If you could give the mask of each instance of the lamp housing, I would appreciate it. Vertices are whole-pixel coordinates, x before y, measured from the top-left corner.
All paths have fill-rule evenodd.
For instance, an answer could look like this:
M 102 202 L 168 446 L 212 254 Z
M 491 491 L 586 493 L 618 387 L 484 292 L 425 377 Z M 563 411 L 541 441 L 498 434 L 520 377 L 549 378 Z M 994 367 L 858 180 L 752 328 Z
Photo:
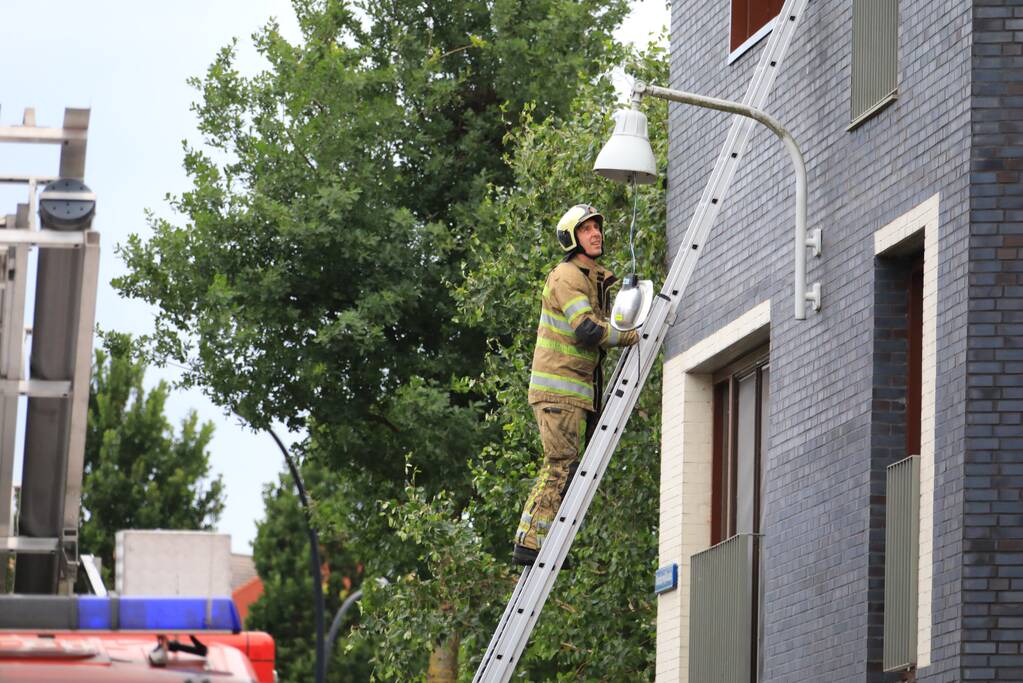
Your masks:
M 626 183 L 651 184 L 657 180 L 656 160 L 649 141 L 647 119 L 646 115 L 637 109 L 622 109 L 614 113 L 615 127 L 611 137 L 603 147 L 594 163 L 594 170 L 597 174 L 614 181 Z

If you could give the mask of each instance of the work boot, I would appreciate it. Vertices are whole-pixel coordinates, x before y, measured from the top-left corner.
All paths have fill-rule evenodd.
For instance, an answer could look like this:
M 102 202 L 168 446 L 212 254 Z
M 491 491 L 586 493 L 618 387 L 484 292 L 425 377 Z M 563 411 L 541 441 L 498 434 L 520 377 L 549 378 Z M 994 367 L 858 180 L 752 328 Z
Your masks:
M 539 551 L 516 543 L 513 548 L 512 557 L 512 561 L 514 565 L 532 566 L 538 557 Z M 572 569 L 572 563 L 567 556 L 561 568 L 564 570 Z

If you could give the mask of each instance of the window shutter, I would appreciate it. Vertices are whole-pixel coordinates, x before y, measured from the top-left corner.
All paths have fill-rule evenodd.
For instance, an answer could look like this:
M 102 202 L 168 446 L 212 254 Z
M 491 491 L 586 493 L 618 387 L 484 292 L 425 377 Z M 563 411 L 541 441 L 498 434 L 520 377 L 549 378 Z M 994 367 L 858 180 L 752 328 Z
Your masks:
M 898 44 L 898 0 L 854 0 L 853 5 L 851 100 L 851 128 L 862 122 L 895 98 L 897 90 Z
M 757 614 L 760 535 L 739 534 L 691 557 L 690 623 L 689 636 L 689 681 L 696 683 L 713 681 L 742 682 L 751 681 L 757 664 Z
M 919 456 L 912 456 L 887 467 L 885 554 L 885 593 L 883 638 L 883 667 L 885 671 L 896 671 L 909 669 L 915 665 L 917 645 L 919 500 L 920 496 L 919 467 Z

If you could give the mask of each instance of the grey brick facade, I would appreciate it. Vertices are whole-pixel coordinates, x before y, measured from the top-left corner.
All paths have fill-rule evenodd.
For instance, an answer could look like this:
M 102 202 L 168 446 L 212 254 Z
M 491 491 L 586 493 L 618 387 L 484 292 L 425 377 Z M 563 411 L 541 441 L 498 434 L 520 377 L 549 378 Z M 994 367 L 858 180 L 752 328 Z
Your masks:
M 971 110 L 970 218 L 964 486 L 962 671 L 964 680 L 1023 680 L 1023 430 L 1021 426 L 1023 403 L 1023 263 L 1023 232 L 1023 2 L 978 0 L 973 7 Z
M 901 288 L 897 264 L 879 262 L 874 255 L 874 232 L 935 194 L 940 195 L 934 469 L 934 539 L 931 663 L 916 673 L 917 681 L 1023 680 L 1023 207 L 1023 0 L 900 0 L 898 100 L 849 132 L 852 3 L 816 1 L 809 6 L 766 108 L 789 127 L 802 148 L 809 171 L 809 224 L 824 232 L 824 256 L 810 261 L 809 280 L 823 283 L 823 310 L 803 321 L 792 320 L 793 186 L 790 163 L 779 142 L 763 129 L 757 132 L 704 251 L 666 346 L 671 359 L 769 297 L 772 303 L 770 445 L 764 472 L 762 681 L 896 681 L 881 673 L 884 555 L 884 467 L 905 456 L 898 428 L 889 429 L 885 416 L 902 409 L 898 362 L 897 305 L 889 290 Z M 729 1 L 675 0 L 672 12 L 671 87 L 722 98 L 741 100 L 766 40 L 728 65 Z M 724 114 L 672 104 L 668 177 L 669 251 L 679 245 L 731 121 Z

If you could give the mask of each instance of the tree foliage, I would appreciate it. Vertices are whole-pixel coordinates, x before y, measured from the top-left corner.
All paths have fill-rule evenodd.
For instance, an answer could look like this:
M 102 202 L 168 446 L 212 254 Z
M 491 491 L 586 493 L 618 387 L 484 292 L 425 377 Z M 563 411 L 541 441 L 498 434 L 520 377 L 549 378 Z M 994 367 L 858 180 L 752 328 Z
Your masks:
M 608 133 L 616 98 L 606 79 L 585 86 L 567 115 L 537 121 L 526 110 L 521 127 L 511 135 L 513 183 L 494 187 L 478 210 L 479 227 L 471 242 L 475 265 L 457 292 L 463 322 L 486 332 L 489 345 L 480 387 L 497 402 L 487 419 L 501 428 L 472 464 L 476 497 L 466 509 L 452 506 L 443 494 L 429 499 L 419 487 L 411 486 L 402 503 L 383 511 L 398 535 L 417 548 L 425 569 L 400 578 L 394 585 L 370 591 L 365 629 L 393 645 L 379 652 L 377 673 L 385 680 L 415 680 L 430 649 L 452 635 L 459 635 L 462 649 L 462 677 L 469 681 L 515 579 L 507 561 L 520 507 L 540 463 L 538 434 L 526 398 L 540 287 L 560 255 L 553 238 L 553 224 L 564 209 L 578 202 L 593 203 L 605 213 L 606 263 L 621 274 L 629 269 L 627 236 L 635 197 L 638 272 L 660 284 L 665 272 L 665 209 L 663 187 L 642 188 L 636 197 L 628 189 L 595 177 L 590 168 Z M 650 586 L 656 563 L 660 429 L 660 364 L 653 370 L 571 553 L 576 569 L 561 574 L 519 669 L 527 680 L 634 680 L 652 677 L 655 612 Z M 631 59 L 628 72 L 661 83 L 668 72 L 664 53 L 656 49 Z M 662 171 L 665 165 L 667 137 L 665 106 L 647 106 L 653 145 Z
M 430 652 L 443 643 L 461 642 L 463 671 L 471 667 L 504 596 L 508 539 L 535 462 L 536 442 L 525 405 L 525 374 L 533 336 L 537 280 L 556 256 L 545 226 L 583 195 L 609 209 L 608 235 L 620 233 L 627 199 L 625 191 L 591 180 L 588 167 L 605 133 L 612 92 L 602 73 L 624 53 L 609 37 L 626 12 L 626 0 L 457 0 L 361 2 L 294 0 L 302 40 L 288 43 L 273 22 L 253 37 L 269 67 L 253 77 L 237 72 L 234 44 L 223 49 L 196 86 L 200 99 L 194 106 L 203 143 L 184 150 L 192 188 L 170 202 L 181 220 L 153 218 L 149 240 L 133 237 L 120 248 L 129 272 L 115 283 L 122 293 L 157 306 L 156 330 L 145 345 L 153 361 L 171 360 L 188 368 L 184 380 L 260 428 L 277 420 L 308 435 L 299 448 L 330 565 L 361 559 L 367 576 L 390 577 L 389 588 L 365 585 L 365 627 L 378 679 L 419 680 Z M 278 638 L 282 667 L 298 680 L 309 679 L 300 619 L 283 619 L 304 609 L 299 567 L 306 561 L 294 528 L 266 519 L 256 545 L 257 563 L 271 580 L 254 618 Z M 555 643 L 530 653 L 530 668 L 538 679 L 609 665 L 614 673 L 649 658 L 648 601 L 624 601 L 628 618 L 601 619 L 629 639 L 619 656 L 595 652 L 605 632 L 577 640 L 575 655 Z M 621 487 L 623 506 L 647 505 L 656 487 L 656 411 L 648 402 L 626 450 L 604 488 Z M 646 595 L 649 573 L 623 578 L 649 556 L 651 524 L 631 513 L 607 538 L 621 546 L 602 560 L 615 565 L 593 598 Z M 663 210 L 645 193 L 639 223 L 647 230 L 663 224 Z M 270 491 L 267 506 L 292 505 L 284 484 Z M 572 606 L 581 621 L 603 609 Z M 658 245 L 643 232 L 649 262 Z
M 201 423 L 193 410 L 182 420 L 179 433 L 175 433 L 164 412 L 170 386 L 162 381 L 147 392 L 143 385 L 146 368 L 142 362 L 133 358 L 130 338 L 115 333 L 106 335 L 105 349 L 96 349 L 90 391 L 82 496 L 81 551 L 101 557 L 106 580 L 112 576 L 115 533 L 123 529 L 211 529 L 223 510 L 223 485 L 220 477 L 211 477 L 208 446 L 213 435 L 213 423 Z
M 472 493 L 465 463 L 484 446 L 489 425 L 480 418 L 489 398 L 469 381 L 482 371 L 485 335 L 459 322 L 453 290 L 462 281 L 476 210 L 491 182 L 508 182 L 506 135 L 529 101 L 537 116 L 565 111 L 579 82 L 596 74 L 610 45 L 607 37 L 625 13 L 625 0 L 477 0 L 364 2 L 295 0 L 302 41 L 289 44 L 272 21 L 253 39 L 270 66 L 261 74 L 245 77 L 235 68 L 235 45 L 225 47 L 195 86 L 201 96 L 194 107 L 204 144 L 185 148 L 185 166 L 193 187 L 170 202 L 182 222 L 153 217 L 148 241 L 135 235 L 119 248 L 129 272 L 114 282 L 121 293 L 156 306 L 155 332 L 147 341 L 150 360 L 187 366 L 184 380 L 260 428 L 276 420 L 310 435 L 300 450 L 330 471 L 343 472 L 353 491 L 346 497 L 329 488 L 314 492 L 328 524 L 358 552 L 372 553 L 380 574 L 407 571 L 417 560 L 397 543 L 381 549 L 370 533 L 388 531 L 375 514 L 376 501 L 402 496 L 406 455 L 421 472 L 419 483 L 432 493 L 442 488 L 464 502 Z
M 133 236 L 121 249 L 130 273 L 116 281 L 121 292 L 159 307 L 151 349 L 156 360 L 169 358 L 190 368 L 185 380 L 204 388 L 216 403 L 230 406 L 258 427 L 279 419 L 292 428 L 314 427 L 335 462 L 380 471 L 388 480 L 401 479 L 405 453 L 439 441 L 461 455 L 476 446 L 472 438 L 444 444 L 444 434 L 470 434 L 477 411 L 469 394 L 452 390 L 452 378 L 478 375 L 484 348 L 482 335 L 457 323 L 451 285 L 459 283 L 474 213 L 490 182 L 507 182 L 505 135 L 528 102 L 536 102 L 536 116 L 565 110 L 578 80 L 594 73 L 608 48 L 606 37 L 624 14 L 624 0 L 528 0 L 347 3 L 340 0 L 295 0 L 303 42 L 289 44 L 272 23 L 256 36 L 256 46 L 271 66 L 264 73 L 248 78 L 236 72 L 234 46 L 223 49 L 204 77 L 193 81 L 202 98 L 194 107 L 205 148 L 186 148 L 185 165 L 194 187 L 171 203 L 187 222 L 186 226 L 155 218 L 148 242 Z M 444 411 L 410 432 L 401 415 L 439 395 Z M 450 473 L 447 454 L 425 454 L 419 464 L 425 476 L 441 480 Z M 431 442 L 421 439 L 421 428 L 431 428 Z

